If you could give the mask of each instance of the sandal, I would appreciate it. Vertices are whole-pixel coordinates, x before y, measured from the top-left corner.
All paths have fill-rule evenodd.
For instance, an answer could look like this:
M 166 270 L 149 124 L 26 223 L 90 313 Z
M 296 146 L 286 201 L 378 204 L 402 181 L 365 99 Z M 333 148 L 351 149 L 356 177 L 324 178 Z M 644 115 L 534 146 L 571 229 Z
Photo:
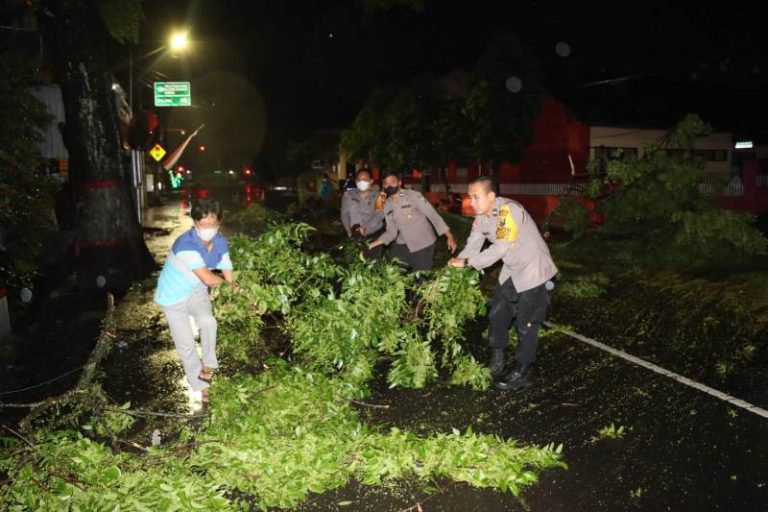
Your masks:
M 213 370 L 207 370 L 203 369 L 198 376 L 198 379 L 209 384 L 211 383 L 211 381 L 213 374 Z

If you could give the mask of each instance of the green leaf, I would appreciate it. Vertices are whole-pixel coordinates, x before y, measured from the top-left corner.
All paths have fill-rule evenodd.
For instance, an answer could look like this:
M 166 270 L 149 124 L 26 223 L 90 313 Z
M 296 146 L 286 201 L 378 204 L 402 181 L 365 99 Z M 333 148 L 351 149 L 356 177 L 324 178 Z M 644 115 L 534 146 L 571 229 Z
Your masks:
M 111 466 L 105 470 L 101 473 L 102 481 L 107 484 L 114 482 L 120 479 L 121 475 L 120 469 L 116 466 Z

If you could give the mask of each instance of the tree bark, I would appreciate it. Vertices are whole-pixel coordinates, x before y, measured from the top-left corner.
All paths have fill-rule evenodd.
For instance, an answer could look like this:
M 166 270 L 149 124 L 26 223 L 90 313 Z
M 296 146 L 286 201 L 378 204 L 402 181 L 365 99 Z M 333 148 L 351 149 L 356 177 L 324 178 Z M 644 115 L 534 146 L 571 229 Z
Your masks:
M 130 163 L 121 141 L 112 77 L 107 65 L 107 50 L 113 42 L 108 34 L 95 2 L 88 0 L 52 0 L 47 3 L 48 15 L 42 15 L 43 32 L 56 74 L 56 78 L 62 89 L 66 117 L 65 140 L 69 153 L 72 184 L 77 193 L 76 219 L 78 235 L 76 245 L 78 284 L 87 287 L 121 288 L 149 274 L 155 264 L 146 246 L 131 192 Z

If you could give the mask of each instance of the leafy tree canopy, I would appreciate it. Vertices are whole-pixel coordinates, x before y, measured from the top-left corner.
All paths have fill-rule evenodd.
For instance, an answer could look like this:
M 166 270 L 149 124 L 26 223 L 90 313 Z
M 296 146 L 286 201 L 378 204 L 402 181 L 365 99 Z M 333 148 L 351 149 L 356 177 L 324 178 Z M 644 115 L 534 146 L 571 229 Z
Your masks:
M 351 159 L 368 159 L 378 165 L 403 170 L 441 164 L 449 160 L 487 162 L 517 161 L 532 138 L 531 122 L 539 112 L 542 75 L 537 63 L 514 37 L 506 35 L 495 39 L 470 75 L 458 73 L 439 82 L 430 77 L 422 77 L 405 86 L 375 90 L 352 124 L 342 135 L 342 147 L 349 152 Z

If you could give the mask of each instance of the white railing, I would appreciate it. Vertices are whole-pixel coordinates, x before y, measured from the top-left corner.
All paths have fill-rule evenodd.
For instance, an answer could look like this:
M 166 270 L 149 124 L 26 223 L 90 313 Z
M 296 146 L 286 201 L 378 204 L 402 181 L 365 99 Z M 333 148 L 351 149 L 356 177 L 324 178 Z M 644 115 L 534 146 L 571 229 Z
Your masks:
M 450 186 L 453 193 L 465 194 L 468 193 L 468 184 L 464 183 L 462 184 L 451 184 Z
M 543 183 L 539 184 L 521 183 L 503 183 L 498 186 L 502 195 L 544 195 L 567 196 L 584 196 L 587 184 Z M 744 195 L 744 187 L 741 183 L 722 186 L 709 183 L 701 183 L 698 188 L 703 195 L 714 195 L 728 197 L 738 197 Z M 452 193 L 466 194 L 468 190 L 468 184 L 449 184 Z M 434 192 L 446 192 L 446 184 L 432 184 L 430 190 Z M 757 186 L 768 187 L 768 176 L 757 176 Z
M 768 175 L 760 175 L 756 176 L 756 183 L 757 187 L 768 187 Z
M 499 185 L 500 193 L 508 195 L 564 195 L 579 196 L 583 195 L 586 188 L 586 184 L 567 184 L 549 183 L 535 184 L 503 183 Z M 465 194 L 468 193 L 468 184 L 464 183 L 452 183 L 448 185 L 453 193 Z M 430 191 L 435 192 L 446 192 L 446 184 L 430 184 Z M 418 189 L 418 183 L 413 187 Z
M 723 184 L 728 183 L 733 176 L 730 172 L 720 172 L 706 171 L 701 173 L 701 183 L 712 185 Z
M 583 195 L 587 185 L 581 184 L 550 183 L 536 184 L 515 184 L 500 184 L 500 190 L 501 194 L 523 195 L 566 195 L 579 196 Z
M 731 184 L 721 188 L 718 190 L 712 184 L 700 184 L 699 187 L 700 192 L 704 195 L 714 195 L 726 197 L 738 197 L 744 195 L 744 189 L 743 184 Z

